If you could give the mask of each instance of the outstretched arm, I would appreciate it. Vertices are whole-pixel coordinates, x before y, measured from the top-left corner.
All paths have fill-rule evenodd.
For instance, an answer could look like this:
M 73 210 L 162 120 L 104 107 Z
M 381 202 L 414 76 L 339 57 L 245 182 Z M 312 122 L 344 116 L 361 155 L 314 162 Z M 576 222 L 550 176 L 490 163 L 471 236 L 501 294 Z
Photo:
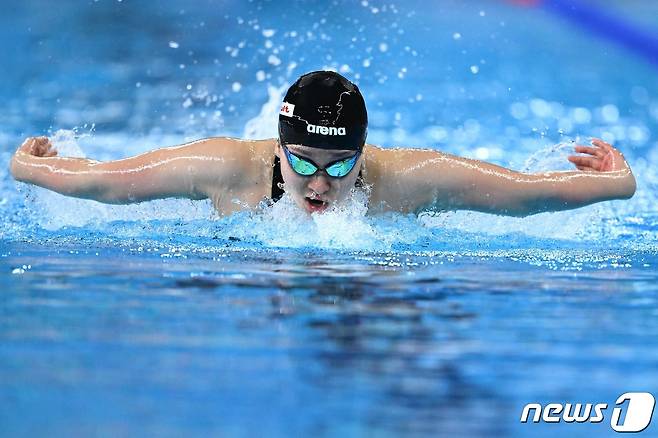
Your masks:
M 193 199 L 205 199 L 211 187 L 225 187 L 230 183 L 235 184 L 235 180 L 228 177 L 236 172 L 241 163 L 235 147 L 232 139 L 206 139 L 180 146 L 155 150 L 137 156 L 115 161 L 103 162 L 87 159 L 60 157 L 46 136 L 27 139 L 18 149 L 11 161 L 11 172 L 16 180 L 34 184 L 66 195 L 117 204 L 129 203 L 169 197 L 181 197 Z
M 594 140 L 591 146 L 577 146 L 576 151 L 587 155 L 568 157 L 580 170 L 530 174 L 513 171 L 509 169 L 480 161 L 467 159 L 435 151 L 395 150 L 394 165 L 388 167 L 385 179 L 389 198 L 393 201 L 388 207 L 403 211 L 436 210 L 456 210 L 461 209 L 515 216 L 525 216 L 543 212 L 571 209 L 606 200 L 630 198 L 635 193 L 636 183 L 630 168 L 619 151 L 601 140 Z

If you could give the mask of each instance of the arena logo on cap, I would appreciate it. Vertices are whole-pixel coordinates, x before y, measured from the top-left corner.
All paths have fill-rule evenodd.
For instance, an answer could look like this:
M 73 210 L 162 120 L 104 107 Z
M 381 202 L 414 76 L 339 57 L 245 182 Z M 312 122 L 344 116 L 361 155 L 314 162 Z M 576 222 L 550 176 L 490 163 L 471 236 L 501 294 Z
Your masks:
M 340 128 L 335 127 L 319 126 L 308 123 L 307 126 L 307 132 L 317 134 L 334 136 L 338 135 L 342 136 L 346 135 L 346 127 L 338 127 Z
M 562 420 L 566 423 L 601 423 L 605 418 L 605 412 L 608 407 L 608 403 L 599 403 L 594 405 L 590 403 L 583 404 L 579 403 L 574 404 L 568 403 L 550 403 L 544 406 L 538 403 L 529 403 L 524 406 L 520 419 L 521 423 L 527 423 L 532 410 L 532 422 L 537 423 L 541 421 L 548 423 L 558 423 Z M 617 398 L 610 420 L 610 427 L 617 432 L 627 432 L 636 433 L 645 430 L 651 422 L 655 405 L 655 397 L 649 392 L 630 392 L 623 394 Z
M 280 110 L 280 114 L 285 116 L 292 117 L 294 113 L 294 109 L 296 105 L 285 102 L 283 102 L 281 107 Z

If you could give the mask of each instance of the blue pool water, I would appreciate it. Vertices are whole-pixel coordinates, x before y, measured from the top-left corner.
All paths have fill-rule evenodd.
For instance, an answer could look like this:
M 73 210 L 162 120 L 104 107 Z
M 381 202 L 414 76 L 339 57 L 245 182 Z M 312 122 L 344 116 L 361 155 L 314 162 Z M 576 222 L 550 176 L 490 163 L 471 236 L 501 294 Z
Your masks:
M 313 2 L 219 1 L 154 3 L 104 0 L 59 5 L 33 0 L 9 6 L 0 19 L 3 113 L 0 130 L 0 436 L 254 436 L 555 436 L 615 436 L 608 422 L 617 397 L 629 391 L 658 393 L 658 206 L 658 139 L 658 69 L 648 59 L 547 9 L 496 1 Z M 284 203 L 261 211 L 218 218 L 207 201 L 166 200 L 128 206 L 112 206 L 68 198 L 14 182 L 8 172 L 10 156 L 26 135 L 51 134 L 62 154 L 114 159 L 202 137 L 221 135 L 258 138 L 273 137 L 280 94 L 300 73 L 324 67 L 337 69 L 358 82 L 370 110 L 369 142 L 385 146 L 422 146 L 481 159 L 522 170 L 570 169 L 566 160 L 572 141 L 599 135 L 622 149 L 639 180 L 634 199 L 600 204 L 574 211 L 509 218 L 466 212 L 368 217 L 357 201 L 348 211 L 307 219 Z M 609 403 L 605 422 L 598 424 L 520 424 L 523 405 L 533 402 Z M 651 35 L 658 35 L 658 6 L 650 2 L 589 2 Z M 656 435 L 654 423 L 639 437 Z

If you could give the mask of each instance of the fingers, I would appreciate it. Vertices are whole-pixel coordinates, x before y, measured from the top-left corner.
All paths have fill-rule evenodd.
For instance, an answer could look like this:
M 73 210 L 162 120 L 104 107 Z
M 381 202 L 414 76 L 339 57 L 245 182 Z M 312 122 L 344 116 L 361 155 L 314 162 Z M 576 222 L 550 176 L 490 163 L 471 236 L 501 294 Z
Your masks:
M 52 156 L 56 154 L 57 153 L 54 147 L 50 141 L 48 140 L 46 144 L 45 142 L 42 146 L 41 152 L 41 156 Z
M 608 151 L 615 150 L 615 148 L 611 145 L 598 138 L 593 138 L 591 142 L 592 144 L 601 148 L 606 151 Z
M 31 137 L 29 138 L 28 138 L 23 142 L 19 148 L 19 150 L 25 152 L 29 154 L 31 154 L 33 143 L 34 145 L 35 138 Z
M 603 157 L 606 153 L 603 149 L 586 146 L 581 146 L 579 145 L 574 148 L 576 152 L 580 153 L 584 153 L 599 157 Z
M 28 154 L 40 157 L 44 157 L 55 156 L 57 153 L 53 146 L 48 137 L 43 136 L 39 137 L 31 137 L 25 140 L 19 148 L 19 150 Z
M 36 141 L 33 143 L 32 150 L 33 155 L 38 156 L 40 157 L 45 155 L 48 152 L 49 148 L 49 144 L 48 140 L 41 137 L 38 138 L 34 140 Z
M 596 138 L 592 138 L 591 143 L 594 147 L 578 145 L 575 146 L 576 151 L 577 150 L 582 148 L 584 153 L 592 153 L 588 151 L 604 150 L 602 151 L 616 150 L 613 146 L 600 139 Z
M 43 156 L 49 151 L 50 147 L 50 143 L 47 137 L 37 137 L 33 145 L 33 154 L 37 156 Z
M 612 147 L 609 143 L 606 142 L 601 139 L 597 138 L 592 138 L 591 141 L 591 143 L 596 145 Z
M 578 145 L 574 147 L 575 151 L 586 155 L 573 155 L 568 157 L 568 160 L 574 164 L 579 170 L 588 171 L 604 172 L 628 169 L 628 165 L 620 151 L 608 143 L 598 138 L 592 138 L 591 142 L 592 146 L 586 146 Z
M 586 156 L 575 156 L 573 155 L 568 157 L 568 160 L 577 166 L 578 168 L 579 166 L 589 168 L 592 170 L 597 170 L 600 165 L 600 161 L 598 158 Z

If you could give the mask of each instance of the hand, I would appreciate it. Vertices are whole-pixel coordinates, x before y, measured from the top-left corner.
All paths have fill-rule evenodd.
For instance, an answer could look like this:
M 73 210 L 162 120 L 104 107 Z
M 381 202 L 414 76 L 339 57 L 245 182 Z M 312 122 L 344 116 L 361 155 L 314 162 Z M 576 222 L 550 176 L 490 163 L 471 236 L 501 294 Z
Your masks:
M 591 143 L 594 147 L 577 145 L 575 149 L 576 152 L 589 155 L 590 156 L 576 155 L 568 156 L 568 160 L 574 164 L 580 171 L 587 171 L 608 172 L 629 169 L 629 167 L 621 153 L 615 148 L 609 144 L 599 139 L 594 138 Z
M 52 157 L 57 155 L 57 151 L 54 147 L 50 141 L 48 137 L 43 136 L 41 137 L 33 137 L 27 138 L 19 148 L 18 147 L 17 153 L 22 152 L 26 154 L 38 157 Z

